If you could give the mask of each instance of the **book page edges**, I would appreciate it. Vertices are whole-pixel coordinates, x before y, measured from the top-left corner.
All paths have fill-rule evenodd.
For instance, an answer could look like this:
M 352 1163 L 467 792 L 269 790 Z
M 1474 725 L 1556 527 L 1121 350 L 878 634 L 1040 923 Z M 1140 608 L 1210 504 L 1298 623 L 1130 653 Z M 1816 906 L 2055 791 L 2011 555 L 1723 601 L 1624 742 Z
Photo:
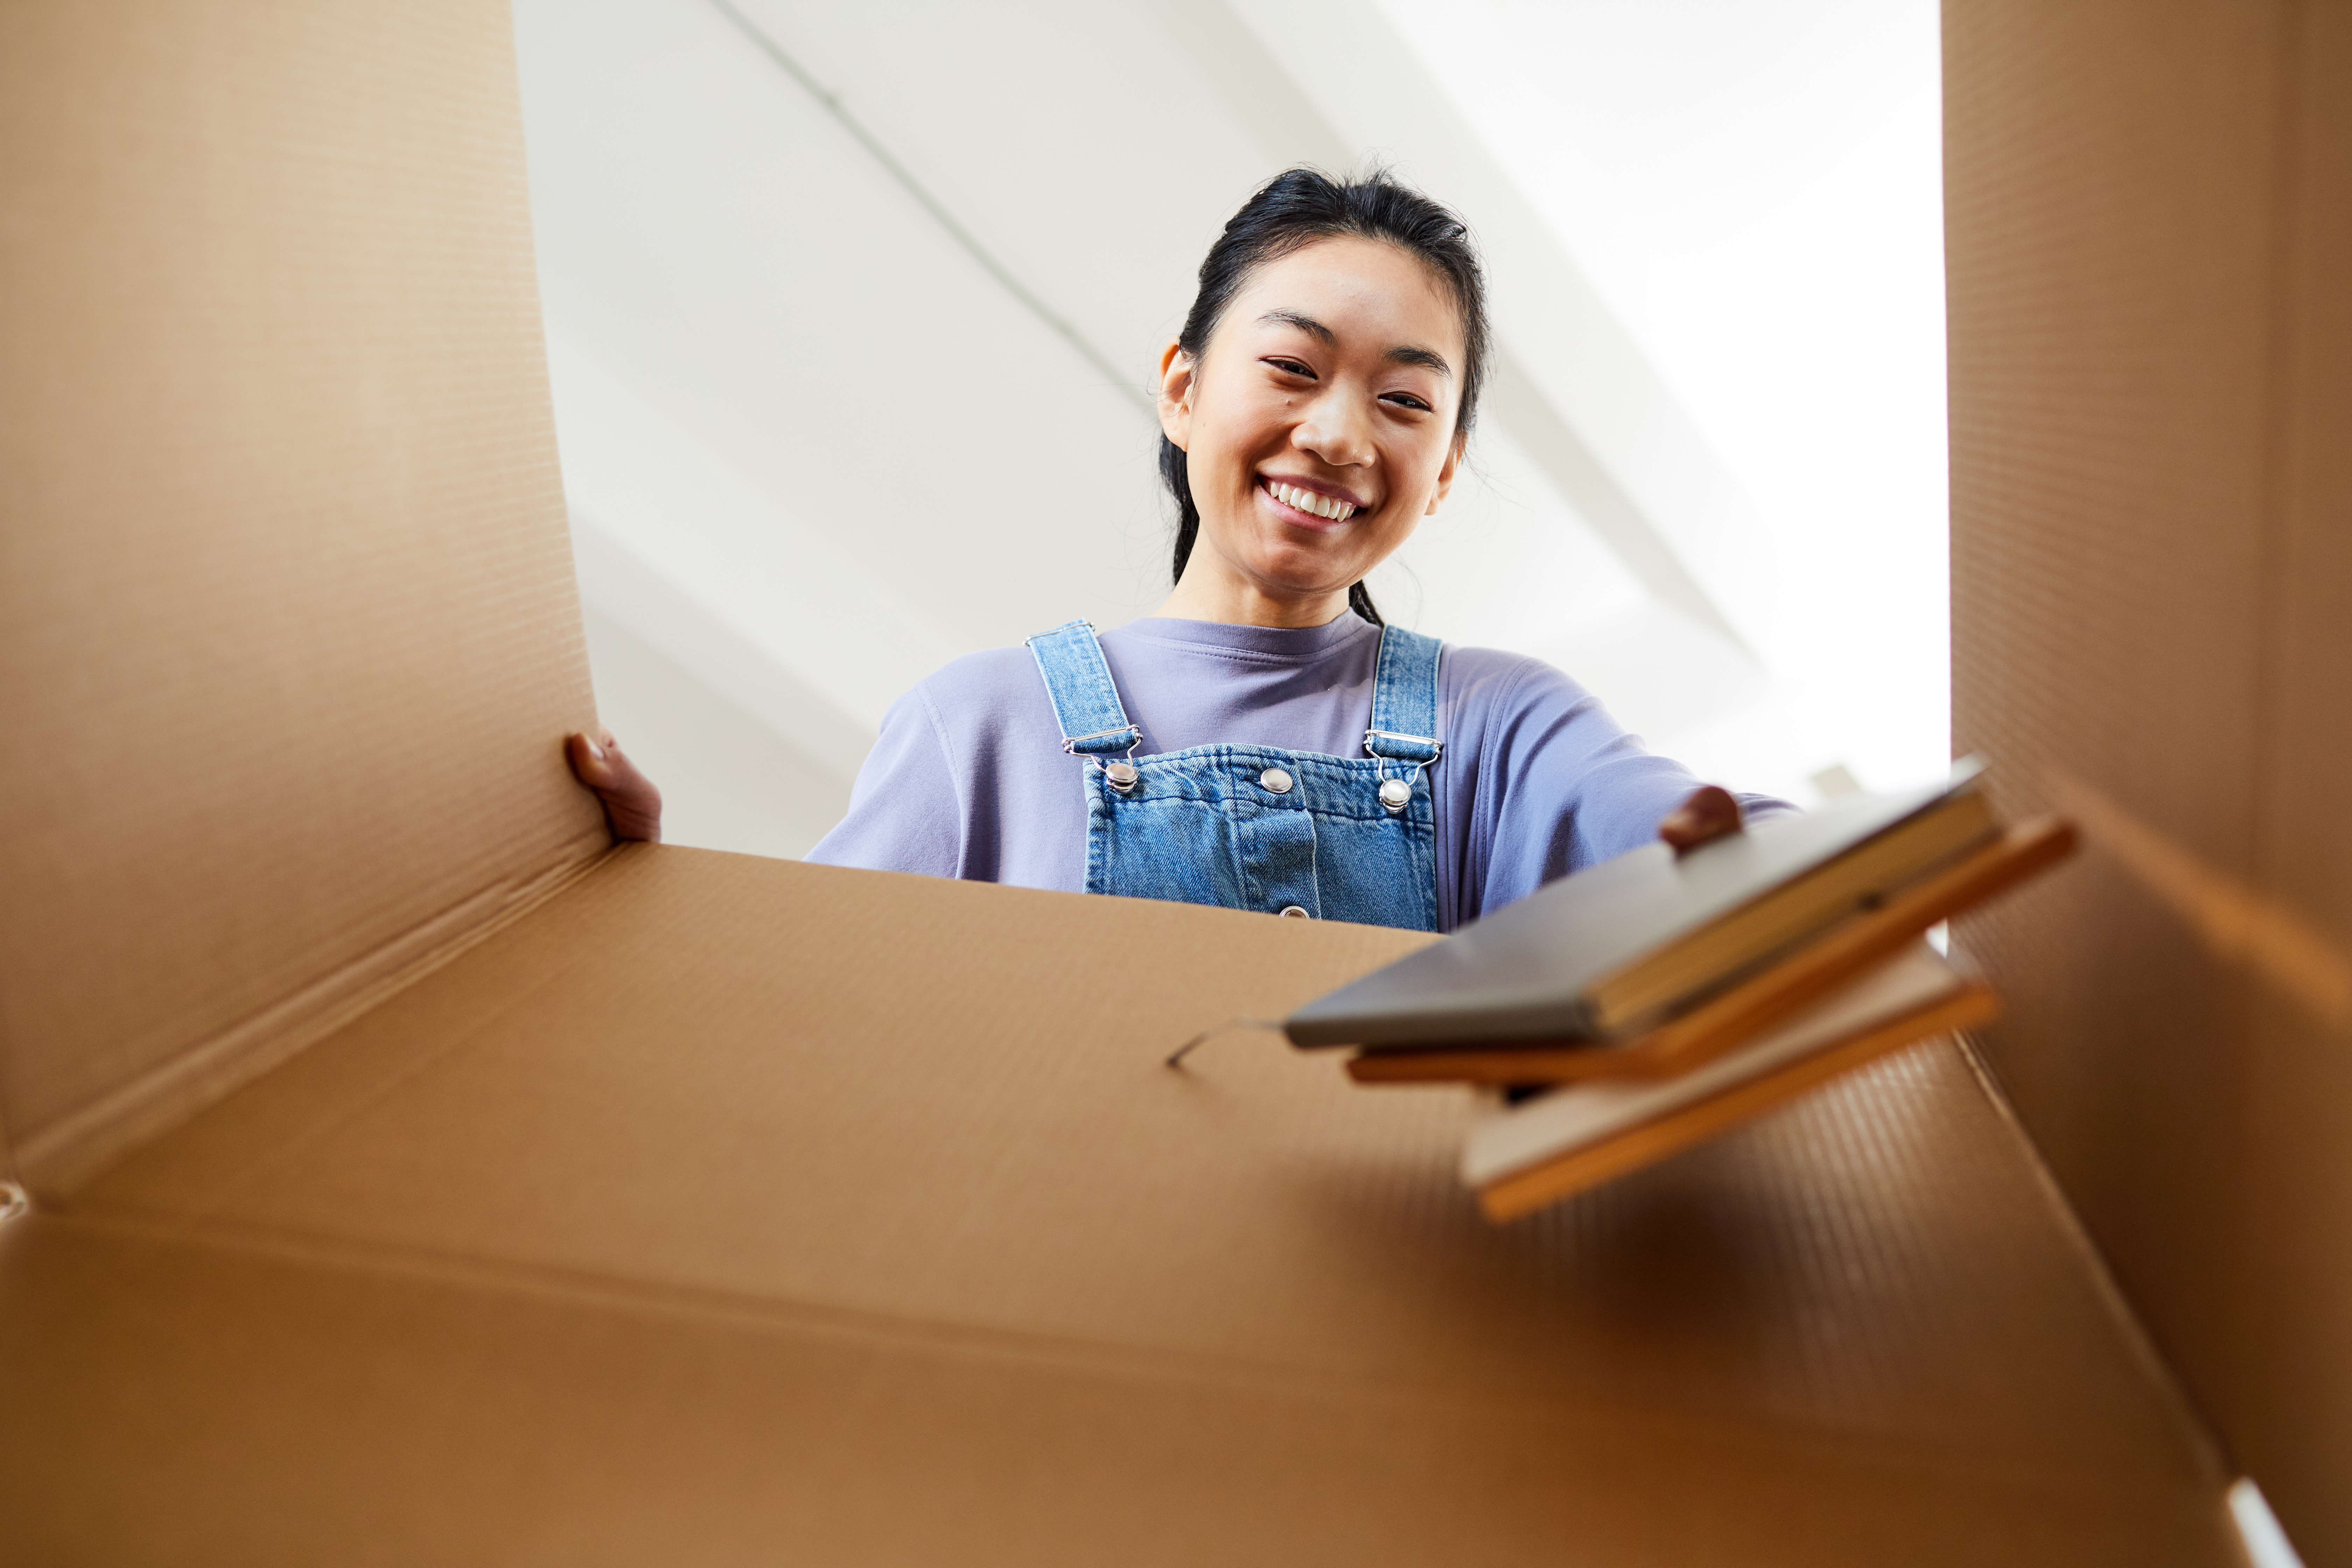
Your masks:
M 1595 1027 L 1612 1035 L 1675 1007 L 1821 932 L 1860 901 L 1881 898 L 1999 837 L 2001 830 L 1981 792 L 1971 788 L 1886 829 L 1802 876 L 1777 885 L 1667 947 L 1595 982 L 1589 994 Z
M 1773 1070 L 1779 1066 L 1930 1007 L 1968 984 L 1952 967 L 1920 942 L 1810 1009 L 1729 1055 L 1675 1079 L 1593 1081 L 1564 1087 L 1516 1108 L 1495 1111 L 1473 1129 L 1464 1151 L 1461 1174 L 1467 1184 L 1479 1187 L 1540 1159 L 1608 1137 Z
M 1832 1079 L 1906 1047 L 1994 1021 L 2000 1010 L 1997 994 L 1986 986 L 1969 984 L 1940 1004 L 1793 1064 L 1789 1068 L 1631 1130 L 1620 1137 L 1516 1172 L 1477 1189 L 1481 1212 L 1496 1223 L 1516 1218 L 1690 1148 L 1774 1110 Z

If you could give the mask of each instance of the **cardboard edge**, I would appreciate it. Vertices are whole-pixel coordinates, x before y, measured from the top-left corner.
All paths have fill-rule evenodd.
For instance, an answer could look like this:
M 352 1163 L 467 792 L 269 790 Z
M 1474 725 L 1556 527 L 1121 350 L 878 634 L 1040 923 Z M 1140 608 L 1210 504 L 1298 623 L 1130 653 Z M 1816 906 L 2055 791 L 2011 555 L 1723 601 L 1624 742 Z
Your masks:
M 1927 1039 L 1990 1023 L 2000 1011 L 1998 994 L 1982 984 L 1969 984 L 1922 1009 L 1868 1028 L 1864 1033 L 1805 1056 L 1780 1069 L 1643 1122 L 1600 1143 L 1516 1170 L 1476 1189 L 1481 1213 L 1496 1224 L 1517 1218 L 1713 1138 L 1877 1058 Z
M 0 1188 L 21 1192 L 22 1178 L 11 1139 L 9 1113 L 5 1088 L 0 1088 Z M 5 1209 L 9 1205 L 0 1203 L 0 1221 L 9 1217 Z
M 18 1179 L 39 1198 L 61 1201 L 129 1152 L 202 1112 L 559 894 L 622 851 L 600 829 L 572 841 L 561 863 L 536 874 L 492 885 L 231 1026 L 197 1042 L 118 1089 L 14 1142 Z M 7 1150 L 8 1135 L 0 1131 L 0 1151 Z
M 1962 1062 L 2031 1174 L 2053 1226 L 2062 1233 L 2129 1353 L 2145 1376 L 2162 1390 L 2191 1447 L 2218 1486 L 2225 1488 L 2241 1471 L 2231 1460 L 2219 1423 L 2159 1345 L 2149 1324 L 2133 1304 L 2105 1252 L 2100 1247 L 2002 1086 L 1998 1073 L 1979 1042 L 1965 1035 L 1957 1037 Z M 2242 1540 L 2225 1496 L 2222 1506 L 2231 1541 Z

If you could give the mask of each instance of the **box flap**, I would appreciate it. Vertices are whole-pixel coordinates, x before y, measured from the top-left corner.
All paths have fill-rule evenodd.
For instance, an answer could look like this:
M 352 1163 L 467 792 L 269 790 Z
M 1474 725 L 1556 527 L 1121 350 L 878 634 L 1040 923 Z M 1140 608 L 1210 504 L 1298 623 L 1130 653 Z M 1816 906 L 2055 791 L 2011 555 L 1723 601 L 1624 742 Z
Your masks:
M 2082 868 L 1962 924 L 1958 936 L 2012 1003 L 1986 1047 L 2028 1128 L 2199 1402 L 2311 1563 L 2352 1563 L 2352 845 L 2340 803 L 2352 765 L 2352 7 L 2293 0 L 2196 0 L 2173 6 L 1957 0 L 1946 6 L 1955 739 L 1990 755 L 2008 796 L 2075 816 L 2088 845 Z
M 0 1394 L 23 1419 L 0 1427 L 0 1537 L 26 1563 L 167 1561 L 197 1568 L 297 1568 L 323 1562 L 602 1564 L 946 1563 L 964 1568 L 1184 1568 L 1210 1563 L 1483 1568 L 1819 1568 L 1823 1565 L 2239 1568 L 2213 1489 L 2160 1466 L 2049 1468 L 1974 1446 L 1885 1445 L 1860 1422 L 1840 1428 L 1691 1422 L 1618 1405 L 1472 1394 L 1402 1400 L 1378 1380 L 1301 1376 L 1247 1363 L 1146 1358 L 861 1316 L 547 1289 L 34 1218 L 0 1245 L 0 1289 L 13 1332 L 0 1346 Z M 1630 1235 L 1659 1214 L 1712 1231 L 1706 1192 L 1685 1185 L 1592 1220 L 1617 1232 L 1583 1267 L 1640 1276 L 1583 1293 L 1618 1305 L 1651 1355 L 1727 1336 L 1762 1373 L 1794 1370 L 1803 1341 L 1748 1339 L 1736 1313 L 1691 1298 L 1712 1289 L 1748 1299 L 1727 1236 L 1674 1253 Z
M 16 5 L 0 10 L 0 1098 L 21 1168 L 51 1189 L 277 1058 L 603 847 L 597 810 L 566 777 L 560 737 L 593 716 L 545 383 L 509 19 L 498 5 L 323 7 L 182 3 Z
M 0 1393 L 138 1377 L 143 1412 L 226 1401 L 219 1440 L 142 1413 L 77 1426 L 81 1462 L 0 1456 L 0 1471 L 167 1499 L 225 1485 L 220 1539 L 250 1542 L 284 1493 L 327 1539 L 362 1516 L 412 1543 L 440 1514 L 378 1507 L 352 1478 L 390 1467 L 479 1500 L 486 1531 L 751 1531 L 835 1561 L 1136 1562 L 1190 1560 L 1556 1561 L 1563 1540 L 1608 1541 L 1615 1561 L 2226 1562 L 2218 1471 L 2043 1187 L 2026 1149 L 1948 1046 L 1894 1058 L 1737 1135 L 1510 1228 L 1487 1226 L 1455 1174 L 1469 1101 L 1454 1089 L 1364 1091 L 1271 1034 L 1222 1034 L 1173 1070 L 1169 1047 L 1206 1025 L 1286 1009 L 1426 939 L 1376 930 L 632 846 L 489 940 L 89 1184 L 42 1241 L 0 1256 L 17 1338 Z M 61 1541 L 134 1540 L 137 1510 L 101 1529 L 40 1492 L 5 1504 Z M 593 1496 L 637 1455 L 665 1479 Z M 221 1451 L 259 1431 L 270 1465 L 238 1468 Z M 166 1325 L 137 1303 L 169 1297 L 196 1320 Z M 208 1334 L 246 1349 L 215 1368 L 196 1350 Z

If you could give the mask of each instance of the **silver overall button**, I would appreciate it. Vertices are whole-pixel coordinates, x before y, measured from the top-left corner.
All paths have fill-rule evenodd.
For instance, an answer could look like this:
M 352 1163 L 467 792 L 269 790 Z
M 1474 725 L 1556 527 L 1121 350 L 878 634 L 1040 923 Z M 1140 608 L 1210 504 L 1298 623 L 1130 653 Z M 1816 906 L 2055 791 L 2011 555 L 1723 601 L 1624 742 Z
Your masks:
M 1411 801 L 1412 788 L 1407 781 L 1397 777 L 1382 781 L 1378 791 L 1380 801 L 1390 813 L 1401 813 Z
M 1279 912 L 1280 916 L 1286 918 L 1311 918 L 1309 911 L 1301 906 L 1294 904 L 1284 908 Z
M 1294 787 L 1295 780 L 1289 773 L 1283 769 L 1277 767 L 1267 769 L 1261 773 L 1258 781 L 1265 789 L 1277 795 L 1286 794 Z
M 1131 763 L 1122 760 L 1112 762 L 1105 766 L 1104 772 L 1110 787 L 1121 793 L 1132 792 L 1139 779 L 1139 770 Z

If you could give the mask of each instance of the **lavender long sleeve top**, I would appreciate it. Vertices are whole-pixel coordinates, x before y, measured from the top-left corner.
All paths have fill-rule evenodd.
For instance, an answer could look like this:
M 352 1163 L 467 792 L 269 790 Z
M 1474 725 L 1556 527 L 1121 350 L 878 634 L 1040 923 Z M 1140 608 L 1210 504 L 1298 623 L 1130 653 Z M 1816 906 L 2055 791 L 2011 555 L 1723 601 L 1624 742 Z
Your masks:
M 1584 688 L 1556 668 L 1523 655 L 1446 645 L 1441 661 L 1439 710 L 1444 755 L 1431 769 L 1437 834 L 1437 891 L 1440 929 L 1450 930 L 1531 893 L 1543 883 L 1652 840 L 1661 819 L 1700 784 L 1678 763 L 1645 751 Z M 1061 752 L 1059 729 L 1032 654 L 1017 646 L 965 656 L 929 677 L 893 705 L 855 786 L 847 816 L 808 854 L 812 861 L 1082 892 L 1087 820 L 1081 770 L 1093 764 Z M 1255 744 L 1342 756 L 1360 756 L 1372 689 L 1379 629 L 1349 613 L 1321 628 L 1282 629 L 1150 617 L 1099 636 L 1128 716 L 1143 731 L 1145 754 L 1212 744 Z M 1768 796 L 1741 796 L 1751 809 L 1786 808 Z

